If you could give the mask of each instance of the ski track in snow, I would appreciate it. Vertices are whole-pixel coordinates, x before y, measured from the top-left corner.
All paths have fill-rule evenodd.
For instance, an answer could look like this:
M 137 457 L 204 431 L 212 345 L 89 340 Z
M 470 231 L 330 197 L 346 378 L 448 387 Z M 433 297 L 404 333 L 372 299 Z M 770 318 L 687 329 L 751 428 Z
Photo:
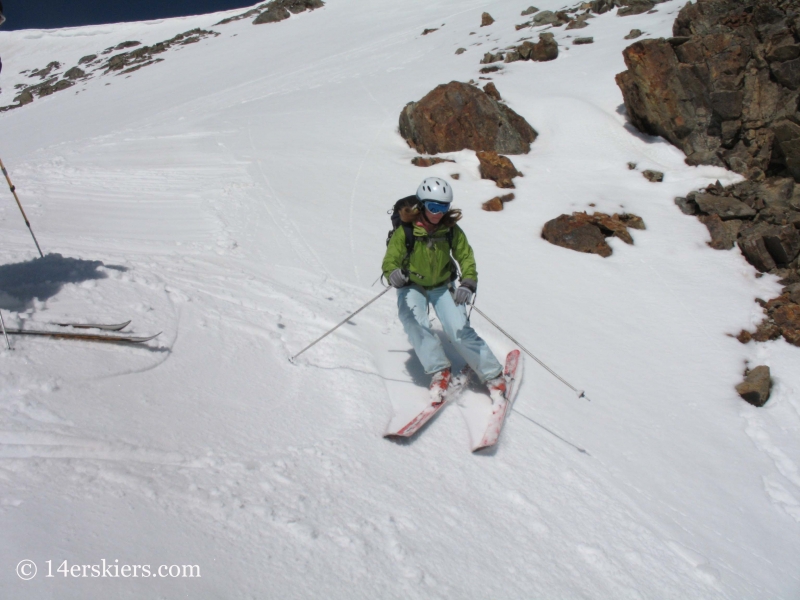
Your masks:
M 800 477 L 798 349 L 782 342 L 744 346 L 726 336 L 761 319 L 755 299 L 781 290 L 773 277 L 758 278 L 738 253 L 709 250 L 706 229 L 677 210 L 671 199 L 719 179 L 728 184 L 739 176 L 711 167 L 687 167 L 678 149 L 627 128 L 612 75 L 624 68 L 620 54 L 631 27 L 667 37 L 681 0 L 658 4 L 657 13 L 619 19 L 611 12 L 591 20 L 592 46 L 572 46 L 569 31 L 553 29 L 562 51 L 556 62 L 507 64 L 494 78 L 507 103 L 540 132 L 530 154 L 511 158 L 526 177 L 517 179 L 516 200 L 501 213 L 481 213 L 480 204 L 498 191 L 479 177 L 474 152 L 447 153 L 458 162 L 420 169 L 408 164 L 415 154 L 395 132 L 401 108 L 444 81 L 477 79 L 482 55 L 532 34 L 514 29 L 524 4 L 438 0 L 423 5 L 331 0 L 322 9 L 256 28 L 247 20 L 213 28 L 223 35 L 194 44 L 127 78 L 101 77 L 0 116 L 4 159 L 45 253 L 61 253 L 64 281 L 48 280 L 14 205 L 0 202 L 0 306 L 9 327 L 59 321 L 133 321 L 126 331 L 162 334 L 139 348 L 13 337 L 14 351 L 0 350 L 0 562 L 3 597 L 467 598 L 790 599 L 800 590 Z M 456 173 L 456 197 L 482 273 L 478 304 L 567 380 L 587 390 L 591 403 L 576 397 L 530 359 L 514 406 L 541 427 L 510 414 L 496 450 L 471 456 L 469 441 L 489 404 L 485 390 L 474 384 L 407 443 L 390 443 L 380 437 L 389 421 L 425 401 L 427 381 L 398 321 L 393 291 L 290 364 L 288 358 L 375 296 L 388 222 L 386 210 L 426 177 Z M 194 27 L 207 28 L 240 10 L 222 14 L 63 31 L 0 33 L 3 99 L 23 77 L 18 70 L 79 57 L 130 38 L 153 43 Z M 547 245 L 537 233 L 549 218 L 593 205 L 596 211 L 639 213 L 647 224 L 630 247 L 612 240 L 614 255 L 606 260 Z M 22 559 L 97 563 L 100 558 L 200 565 L 204 576 L 196 580 L 18 580 L 12 569 Z M 733 390 L 746 363 L 771 365 L 776 381 L 771 402 L 761 410 L 743 404 Z M 472 323 L 500 356 L 514 346 L 476 314 Z M 638 172 L 649 167 L 666 172 L 664 184 L 650 184 Z M 478 27 L 484 9 L 497 20 L 490 28 Z M 560 10 L 554 0 L 541 0 L 540 10 Z

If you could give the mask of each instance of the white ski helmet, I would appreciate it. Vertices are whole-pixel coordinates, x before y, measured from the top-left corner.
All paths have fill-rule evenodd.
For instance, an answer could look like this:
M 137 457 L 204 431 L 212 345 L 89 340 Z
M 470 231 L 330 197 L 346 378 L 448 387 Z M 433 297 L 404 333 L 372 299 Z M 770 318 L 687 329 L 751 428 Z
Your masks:
M 421 201 L 427 200 L 444 203 L 451 203 L 453 199 L 453 194 L 452 187 L 445 181 L 437 177 L 430 177 L 423 180 L 417 190 L 416 196 Z

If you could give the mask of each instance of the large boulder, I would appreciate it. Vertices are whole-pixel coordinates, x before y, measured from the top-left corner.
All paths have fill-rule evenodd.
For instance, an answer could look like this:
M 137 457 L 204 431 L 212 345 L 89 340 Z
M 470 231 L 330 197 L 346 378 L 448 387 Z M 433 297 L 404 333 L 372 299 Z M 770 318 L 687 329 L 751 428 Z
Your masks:
M 399 117 L 399 131 L 408 144 L 418 152 L 425 154 L 434 154 L 442 152 L 452 152 L 468 149 L 479 151 L 492 151 L 504 154 L 523 154 L 529 152 L 531 143 L 536 139 L 537 133 L 522 117 L 475 86 L 454 81 L 438 86 L 417 102 L 411 102 L 404 107 Z
M 799 40 L 800 14 L 797 3 L 783 0 L 698 0 L 683 7 L 673 26 L 673 38 L 643 40 L 634 43 L 623 51 L 627 70 L 617 75 L 616 81 L 621 90 L 629 118 L 636 127 L 647 134 L 662 136 L 687 153 L 687 163 L 724 166 L 755 179 L 768 175 L 790 175 L 800 182 L 800 113 L 797 108 L 800 97 L 800 49 Z

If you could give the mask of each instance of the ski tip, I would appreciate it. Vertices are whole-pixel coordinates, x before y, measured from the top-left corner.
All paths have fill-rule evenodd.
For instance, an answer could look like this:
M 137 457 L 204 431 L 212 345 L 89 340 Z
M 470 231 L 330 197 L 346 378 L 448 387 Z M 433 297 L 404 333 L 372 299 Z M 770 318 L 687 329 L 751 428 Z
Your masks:
M 124 341 L 129 341 L 133 343 L 141 343 L 149 341 L 159 336 L 163 332 L 159 332 L 151 336 L 145 337 L 139 337 L 129 338 L 126 340 L 124 338 L 120 338 L 120 340 Z

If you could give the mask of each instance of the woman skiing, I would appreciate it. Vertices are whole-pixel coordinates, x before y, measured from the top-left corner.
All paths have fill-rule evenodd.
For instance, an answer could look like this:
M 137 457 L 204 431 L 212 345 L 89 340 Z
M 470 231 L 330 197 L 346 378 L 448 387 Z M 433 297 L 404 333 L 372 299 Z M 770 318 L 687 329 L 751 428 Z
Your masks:
M 473 251 L 464 232 L 457 224 L 462 215 L 460 210 L 451 208 L 453 197 L 452 187 L 441 178 L 432 177 L 424 179 L 415 196 L 408 197 L 398 212 L 403 225 L 396 228 L 389 240 L 382 266 L 383 275 L 397 291 L 399 316 L 405 331 L 426 373 L 434 375 L 431 388 L 446 388 L 451 377 L 450 364 L 440 340 L 432 330 L 428 316 L 428 305 L 433 307 L 447 337 L 483 383 L 487 385 L 494 400 L 496 393 L 505 394 L 505 380 L 502 376 L 503 368 L 482 338 L 472 329 L 467 318 L 466 305 L 477 290 L 477 272 Z M 454 258 L 461 270 L 460 285 L 456 288 L 453 284 L 458 277 Z M 414 242 L 407 244 L 407 235 L 413 231 Z

